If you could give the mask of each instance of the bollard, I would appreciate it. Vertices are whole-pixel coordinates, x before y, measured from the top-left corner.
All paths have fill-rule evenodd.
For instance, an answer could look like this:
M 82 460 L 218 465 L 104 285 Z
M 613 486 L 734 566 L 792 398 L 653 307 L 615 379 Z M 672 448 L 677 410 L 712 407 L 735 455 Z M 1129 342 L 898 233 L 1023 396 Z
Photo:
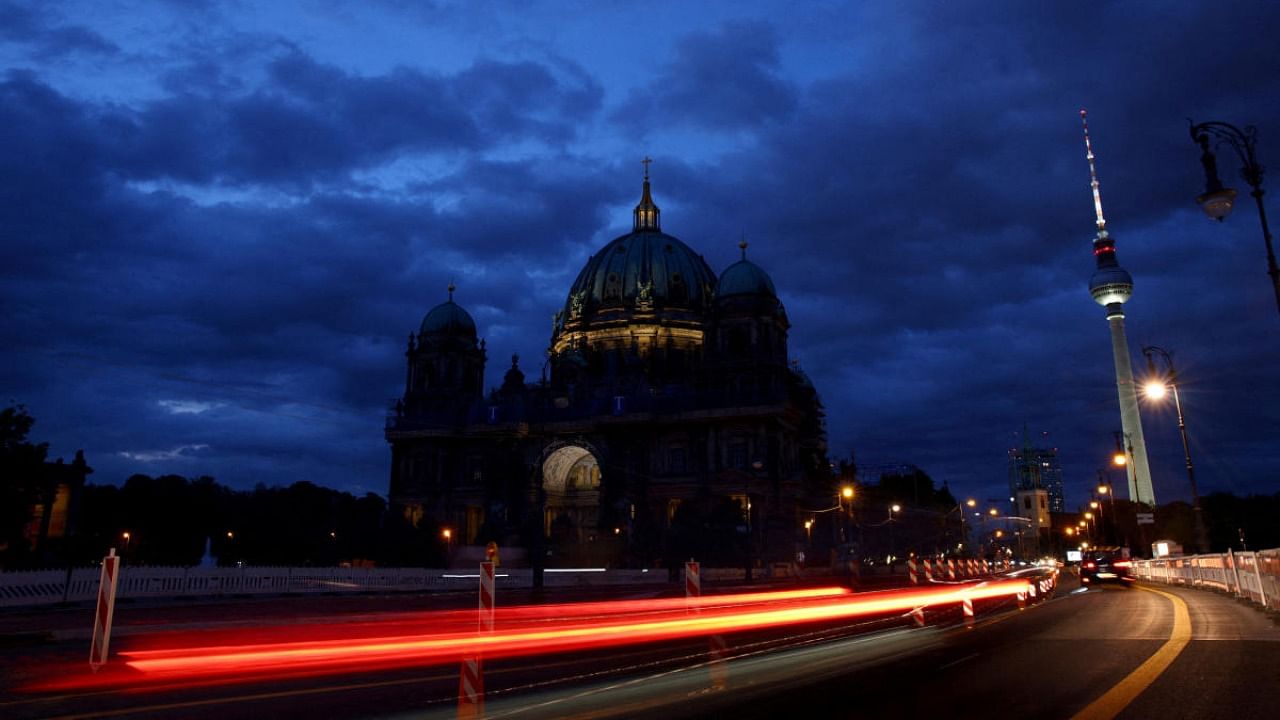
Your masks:
M 963 596 L 962 605 L 966 629 L 974 627 L 974 608 L 972 599 L 967 595 Z
M 908 574 L 910 584 L 915 585 L 919 583 L 918 579 L 916 565 L 916 561 L 913 556 L 912 558 L 908 558 L 907 564 Z
M 912 609 L 910 613 L 915 626 L 918 627 L 923 627 L 925 624 L 925 613 L 923 605 Z
M 119 575 L 120 557 L 116 555 L 115 548 L 111 548 L 107 556 L 103 558 L 95 615 L 95 621 L 91 642 L 90 667 L 96 673 L 107 661 L 110 637 Z
M 1017 605 L 1019 610 L 1025 610 L 1026 604 L 1026 593 L 1022 591 L 1019 591 L 1016 596 L 1017 600 Z
M 482 657 L 478 654 L 463 659 L 460 670 L 457 718 L 475 718 L 482 717 L 484 713 L 484 690 Z M 478 632 L 483 633 L 492 633 L 494 628 L 495 587 L 494 562 L 480 562 L 478 614 Z
M 956 562 L 954 558 L 952 558 L 947 560 L 947 565 L 948 579 L 952 581 L 956 581 Z
M 933 583 L 934 581 L 932 560 L 929 558 L 924 558 L 923 561 L 925 578 L 927 583 Z

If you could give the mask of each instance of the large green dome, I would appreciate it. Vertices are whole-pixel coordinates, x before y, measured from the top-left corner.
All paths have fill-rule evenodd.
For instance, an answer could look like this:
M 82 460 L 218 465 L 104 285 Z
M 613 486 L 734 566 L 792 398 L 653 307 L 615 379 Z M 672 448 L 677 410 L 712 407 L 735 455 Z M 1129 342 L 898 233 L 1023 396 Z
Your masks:
M 679 239 L 658 231 L 637 231 L 616 238 L 590 258 L 571 288 L 564 309 L 565 317 L 571 316 L 576 306 L 578 316 L 586 318 L 599 313 L 648 306 L 656 311 L 683 311 L 700 314 L 709 308 L 717 283 L 716 276 L 704 259 Z
M 569 338 L 599 337 L 599 330 L 618 338 L 625 328 L 683 328 L 699 341 L 716 292 L 717 276 L 703 258 L 682 241 L 661 231 L 659 223 L 660 211 L 651 199 L 649 182 L 646 177 L 640 202 L 635 209 L 633 231 L 614 239 L 590 257 L 570 289 L 564 307 L 557 315 L 552 341 L 553 348 L 562 349 Z

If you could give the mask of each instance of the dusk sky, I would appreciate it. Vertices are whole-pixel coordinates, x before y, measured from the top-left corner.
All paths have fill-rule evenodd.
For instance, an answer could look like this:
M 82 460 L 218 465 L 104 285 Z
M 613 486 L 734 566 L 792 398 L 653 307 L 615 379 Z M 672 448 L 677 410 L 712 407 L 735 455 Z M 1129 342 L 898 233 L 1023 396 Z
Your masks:
M 1068 507 L 1079 506 L 1110 454 L 1120 422 L 1107 321 L 1089 295 L 1094 217 L 1078 111 L 1087 106 L 1109 228 L 1136 288 L 1125 315 L 1136 370 L 1145 344 L 1174 350 L 1201 491 L 1280 491 L 1280 325 L 1256 210 L 1227 147 L 1218 156 L 1223 180 L 1241 190 L 1236 211 L 1219 225 L 1194 204 L 1205 183 L 1186 118 L 1256 125 L 1273 226 L 1280 226 L 1280 8 L 1276 3 L 1109 2 L 362 2 L 0 2 L 0 400 L 27 405 L 53 458 L 84 449 L 97 483 L 121 483 L 130 473 L 211 475 L 237 489 L 305 480 L 358 493 L 387 493 L 390 453 L 381 431 L 388 406 L 403 390 L 405 340 L 453 283 L 488 344 L 488 386 L 497 386 L 513 352 L 531 380 L 544 361 L 553 316 L 589 255 L 629 228 L 647 154 L 665 231 L 689 243 L 718 273 L 735 260 L 744 234 L 751 258 L 771 274 L 792 323 L 790 347 L 825 402 L 832 459 L 855 452 L 861 464 L 915 463 L 961 496 L 1005 496 L 1008 448 L 1021 443 L 1022 427 L 1062 453 Z M 1142 413 L 1159 502 L 1189 495 L 1173 411 L 1143 400 Z

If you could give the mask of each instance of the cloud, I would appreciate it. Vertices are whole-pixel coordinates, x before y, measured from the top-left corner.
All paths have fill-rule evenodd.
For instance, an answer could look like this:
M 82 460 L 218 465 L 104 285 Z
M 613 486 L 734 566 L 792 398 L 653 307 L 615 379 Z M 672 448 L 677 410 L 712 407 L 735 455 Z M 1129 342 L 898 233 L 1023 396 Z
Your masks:
M 83 26 L 64 24 L 42 9 L 13 2 L 0 2 L 0 40 L 27 45 L 34 59 L 46 61 L 74 55 L 112 55 L 119 52 L 119 47 L 99 34 Z
M 672 60 L 661 65 L 653 79 L 631 91 L 626 101 L 612 115 L 613 120 L 639 134 L 674 124 L 715 131 L 754 130 L 761 126 L 786 120 L 795 109 L 797 98 L 796 88 L 781 72 L 777 37 L 771 25 L 761 22 L 729 22 L 712 31 L 697 31 L 681 37 L 675 44 Z M 638 69 L 644 72 L 650 63 L 641 63 Z
M 187 414 L 198 415 L 220 406 L 218 403 L 207 402 L 191 400 L 160 400 L 156 402 L 160 407 L 172 414 Z
M 208 444 L 193 444 L 176 446 L 168 450 L 142 451 L 135 452 L 121 451 L 119 456 L 132 460 L 145 463 L 166 462 L 190 458 L 194 454 L 210 448 Z

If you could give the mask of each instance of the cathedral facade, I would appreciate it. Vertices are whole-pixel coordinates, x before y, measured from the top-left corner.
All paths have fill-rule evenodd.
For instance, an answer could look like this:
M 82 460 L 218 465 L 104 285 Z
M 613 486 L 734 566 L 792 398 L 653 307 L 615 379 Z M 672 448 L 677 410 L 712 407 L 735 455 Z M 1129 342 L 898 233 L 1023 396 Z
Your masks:
M 589 258 L 554 318 L 547 363 L 540 378 L 529 382 L 514 355 L 500 388 L 483 391 L 487 352 L 472 316 L 452 298 L 430 310 L 408 342 L 405 388 L 384 430 L 392 452 L 389 501 L 412 524 L 449 530 L 457 543 L 514 545 L 535 568 L 578 565 L 649 566 L 696 557 L 712 563 L 791 561 L 807 541 L 804 523 L 812 509 L 830 506 L 832 483 L 827 461 L 822 407 L 815 388 L 788 355 L 789 320 L 769 275 L 745 256 L 717 275 L 700 255 L 679 239 L 663 232 L 646 173 L 631 232 L 614 239 Z

